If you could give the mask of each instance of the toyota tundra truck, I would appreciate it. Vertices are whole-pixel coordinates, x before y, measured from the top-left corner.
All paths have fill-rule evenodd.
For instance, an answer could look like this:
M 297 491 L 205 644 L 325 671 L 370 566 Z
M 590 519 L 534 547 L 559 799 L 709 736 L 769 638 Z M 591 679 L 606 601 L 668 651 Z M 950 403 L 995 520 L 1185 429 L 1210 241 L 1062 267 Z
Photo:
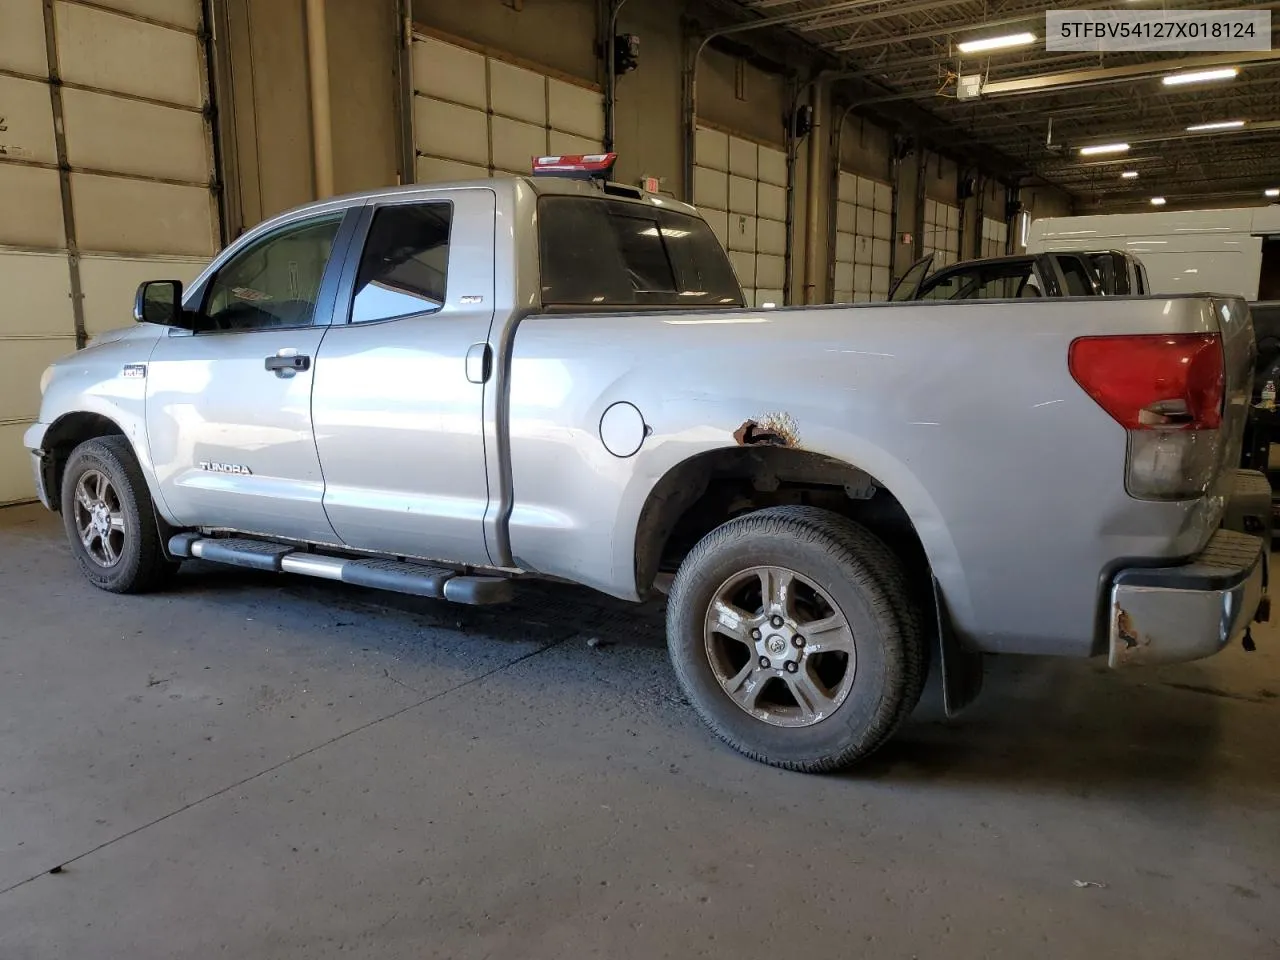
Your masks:
M 829 771 L 868 755 L 888 739 L 917 704 L 928 670 L 937 670 L 948 712 L 963 706 L 979 688 L 983 653 L 1105 657 L 1113 668 L 1191 660 L 1248 640 L 1250 622 L 1265 615 L 1269 499 L 1262 476 L 1236 471 L 1254 358 L 1250 316 L 1242 299 L 1212 295 L 868 304 L 769 309 L 748 305 L 718 239 L 691 206 L 600 179 L 611 158 L 539 158 L 537 176 L 387 189 L 310 204 L 261 224 L 227 247 L 189 287 L 160 279 L 140 286 L 132 327 L 101 337 L 44 372 L 41 417 L 25 436 L 43 504 L 62 515 L 71 550 L 90 583 L 116 593 L 156 590 L 189 558 L 473 604 L 505 602 L 527 577 L 571 581 L 632 602 L 667 593 L 667 639 L 676 677 L 692 707 L 721 739 L 756 760 L 800 771 Z

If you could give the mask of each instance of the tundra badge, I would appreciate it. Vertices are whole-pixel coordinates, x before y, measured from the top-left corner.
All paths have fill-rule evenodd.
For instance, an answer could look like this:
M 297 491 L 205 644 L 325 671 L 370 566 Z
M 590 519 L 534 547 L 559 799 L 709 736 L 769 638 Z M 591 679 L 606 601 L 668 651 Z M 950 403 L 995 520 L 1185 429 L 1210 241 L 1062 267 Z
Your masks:
M 253 473 L 247 466 L 241 465 L 210 461 L 200 461 L 198 465 L 201 469 L 209 472 L 249 476 Z

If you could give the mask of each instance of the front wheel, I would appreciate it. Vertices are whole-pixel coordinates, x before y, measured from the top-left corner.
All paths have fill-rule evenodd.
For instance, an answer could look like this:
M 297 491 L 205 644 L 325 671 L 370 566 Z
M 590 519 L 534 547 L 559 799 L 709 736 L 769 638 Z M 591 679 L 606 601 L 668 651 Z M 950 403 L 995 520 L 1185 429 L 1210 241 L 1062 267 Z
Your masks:
M 165 557 L 147 484 L 127 439 L 116 435 L 87 440 L 72 451 L 66 467 L 61 488 L 61 510 L 70 546 L 86 578 L 97 587 L 115 593 L 141 593 L 162 586 L 178 565 Z
M 668 605 L 667 632 L 671 660 L 686 696 L 709 727 L 731 746 L 756 760 L 797 771 L 822 772 L 838 769 L 870 754 L 889 738 L 918 702 L 927 664 L 923 636 L 902 564 L 872 533 L 836 514 L 803 506 L 765 509 L 730 521 L 708 534 L 685 559 L 674 581 Z

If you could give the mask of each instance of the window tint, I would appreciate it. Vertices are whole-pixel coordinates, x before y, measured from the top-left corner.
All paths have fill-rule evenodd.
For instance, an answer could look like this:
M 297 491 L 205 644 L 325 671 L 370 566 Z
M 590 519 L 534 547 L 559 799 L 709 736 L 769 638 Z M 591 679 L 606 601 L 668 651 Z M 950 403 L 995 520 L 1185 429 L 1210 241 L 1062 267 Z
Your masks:
M 983 299 L 1007 299 L 1036 296 L 1043 293 L 1031 261 L 1014 261 L 1009 263 L 980 265 L 943 272 L 926 281 L 919 299 L 938 300 Z
M 287 226 L 263 238 L 236 255 L 221 268 L 210 285 L 199 329 L 237 330 L 308 325 L 313 322 L 317 297 L 334 240 L 342 220 L 342 213 Z
M 436 203 L 396 205 L 382 208 L 375 214 L 358 270 L 352 305 L 351 322 L 367 322 L 437 312 L 445 305 L 452 204 Z
M 699 218 L 647 206 L 602 198 L 549 196 L 539 201 L 539 231 L 542 298 L 545 305 L 601 306 L 694 305 L 743 306 L 742 294 L 727 258 L 707 224 Z
M 1097 292 L 1088 267 L 1080 258 L 1072 256 L 1061 256 L 1058 262 L 1065 278 L 1067 296 L 1094 296 Z

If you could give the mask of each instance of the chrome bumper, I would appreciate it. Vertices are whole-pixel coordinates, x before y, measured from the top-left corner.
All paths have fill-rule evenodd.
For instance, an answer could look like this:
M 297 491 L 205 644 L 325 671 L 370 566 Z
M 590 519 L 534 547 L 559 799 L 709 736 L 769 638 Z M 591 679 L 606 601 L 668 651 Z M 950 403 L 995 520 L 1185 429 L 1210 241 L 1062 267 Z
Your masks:
M 1262 538 L 1222 528 L 1215 533 L 1204 550 L 1187 563 L 1172 567 L 1126 569 L 1115 575 L 1111 592 L 1109 663 L 1110 667 L 1185 662 L 1213 655 L 1240 638 L 1255 619 L 1266 619 L 1267 556 Z

